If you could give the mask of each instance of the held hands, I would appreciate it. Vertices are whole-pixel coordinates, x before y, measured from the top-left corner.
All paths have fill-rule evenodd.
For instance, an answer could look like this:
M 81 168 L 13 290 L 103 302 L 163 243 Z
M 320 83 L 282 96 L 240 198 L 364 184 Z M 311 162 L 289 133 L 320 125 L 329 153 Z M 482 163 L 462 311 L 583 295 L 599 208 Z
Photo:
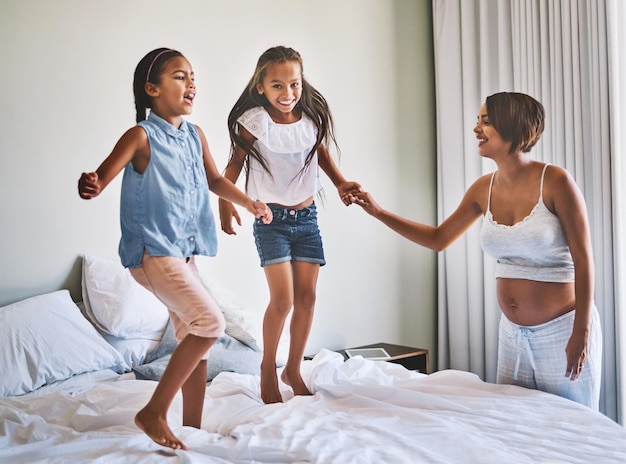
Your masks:
M 236 232 L 233 226 L 233 218 L 240 227 L 242 225 L 241 218 L 232 202 L 221 198 L 218 200 L 221 228 L 224 232 L 230 235 L 236 235 Z M 272 221 L 273 217 L 271 210 L 266 204 L 257 200 L 254 200 L 247 205 L 246 209 L 256 217 L 254 218 L 262 218 L 264 224 L 268 224 Z
M 346 181 L 337 186 L 338 192 L 341 199 L 343 203 L 347 206 L 351 205 L 354 201 L 354 195 L 359 192 L 362 192 L 362 188 L 360 184 L 356 182 L 352 181 Z
M 363 187 L 358 182 L 345 182 L 337 188 L 341 197 L 341 201 L 347 206 L 355 203 L 365 210 L 369 214 L 375 217 L 377 217 L 383 210 L 369 193 L 363 191 Z
M 85 173 L 83 172 L 80 177 L 78 183 L 78 192 L 80 197 L 84 199 L 91 199 L 95 197 L 101 193 L 101 189 L 98 176 L 96 172 Z
M 254 200 L 251 205 L 247 207 L 248 211 L 252 213 L 256 218 L 261 218 L 264 224 L 268 224 L 272 222 L 273 216 L 271 209 L 264 203 L 258 200 Z
M 352 198 L 352 202 L 360 206 L 369 214 L 375 217 L 383 210 L 376 202 L 370 193 L 361 191 L 355 193 L 351 195 Z
M 355 203 L 360 206 L 369 214 L 375 217 L 382 211 L 382 209 L 373 198 L 370 193 L 363 191 L 361 185 L 355 182 L 346 182 L 338 187 L 341 198 L 345 205 L 349 205 Z

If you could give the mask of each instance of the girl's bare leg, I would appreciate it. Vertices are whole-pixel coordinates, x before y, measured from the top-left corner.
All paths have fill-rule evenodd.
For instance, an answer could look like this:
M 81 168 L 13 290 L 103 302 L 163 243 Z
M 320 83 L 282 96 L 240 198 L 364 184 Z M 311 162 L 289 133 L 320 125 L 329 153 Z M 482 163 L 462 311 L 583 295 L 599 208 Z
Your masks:
M 135 419 L 136 425 L 158 444 L 175 449 L 186 449 L 185 445 L 174 435 L 167 423 L 167 413 L 176 394 L 182 387 L 197 367 L 203 356 L 217 339 L 215 338 L 207 338 L 191 335 L 187 335 L 173 352 L 167 367 L 152 396 L 147 405 L 136 414 Z
M 280 263 L 264 267 L 270 293 L 270 300 L 264 316 L 263 325 L 263 356 L 261 366 L 261 378 L 260 387 L 262 400 L 267 404 L 271 403 L 282 402 L 282 397 L 280 393 L 276 371 L 276 355 L 280 338 L 284 324 L 293 302 L 293 287 L 291 263 Z
M 320 267 L 317 263 L 295 262 L 292 264 L 294 288 L 294 311 L 292 317 L 290 329 L 290 344 L 289 357 L 281 376 L 282 381 L 292 387 L 295 395 L 311 395 L 301 376 L 300 368 L 312 324 L 316 297 L 316 286 Z
M 183 426 L 191 426 L 199 429 L 201 426 L 202 416 L 207 380 L 207 360 L 201 360 L 188 378 L 182 386 L 183 408 Z

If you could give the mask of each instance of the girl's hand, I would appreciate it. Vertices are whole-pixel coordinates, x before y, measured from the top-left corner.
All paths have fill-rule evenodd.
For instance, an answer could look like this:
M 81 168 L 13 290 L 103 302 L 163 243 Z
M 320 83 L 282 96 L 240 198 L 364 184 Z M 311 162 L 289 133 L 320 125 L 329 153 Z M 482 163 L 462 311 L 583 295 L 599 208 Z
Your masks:
M 376 202 L 373 198 L 370 193 L 361 191 L 351 194 L 352 202 L 360 206 L 369 214 L 375 217 L 383 210 Z
M 80 197 L 84 199 L 90 199 L 95 197 L 101 193 L 101 188 L 99 182 L 98 174 L 95 172 L 85 173 L 83 172 L 80 177 L 78 183 L 78 192 Z
M 232 202 L 220 198 L 218 202 L 219 208 L 219 212 L 221 227 L 224 232 L 230 235 L 236 235 L 236 231 L 233 227 L 233 217 L 239 226 L 241 226 L 241 220 L 239 215 L 237 211 Z
M 248 208 L 248 211 L 252 213 L 256 218 L 262 218 L 262 222 L 265 224 L 268 224 L 272 222 L 273 216 L 271 209 L 264 203 L 258 200 L 254 200 Z
M 362 192 L 362 187 L 358 182 L 350 181 L 346 181 L 341 184 L 337 187 L 339 195 L 343 203 L 348 206 L 354 202 L 354 195 L 358 192 Z

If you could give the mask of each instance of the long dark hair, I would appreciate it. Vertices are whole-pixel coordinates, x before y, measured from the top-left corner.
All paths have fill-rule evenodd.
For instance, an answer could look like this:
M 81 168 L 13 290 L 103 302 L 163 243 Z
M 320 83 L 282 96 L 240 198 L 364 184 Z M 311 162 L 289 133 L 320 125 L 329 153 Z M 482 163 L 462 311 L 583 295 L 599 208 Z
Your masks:
M 332 142 L 339 154 L 339 150 L 334 133 L 334 122 L 327 102 L 320 92 L 315 89 L 304 77 L 303 62 L 300 54 L 292 48 L 281 46 L 276 46 L 265 51 L 258 59 L 254 74 L 230 112 L 228 118 L 228 128 L 231 142 L 230 159 L 235 155 L 235 147 L 239 146 L 250 156 L 257 160 L 264 170 L 271 175 L 266 161 L 256 148 L 249 143 L 241 136 L 238 118 L 251 108 L 262 106 L 267 108 L 270 104 L 265 96 L 258 93 L 256 86 L 261 83 L 265 77 L 268 66 L 275 63 L 282 63 L 290 61 L 297 62 L 300 66 L 302 74 L 302 88 L 301 97 L 296 106 L 312 120 L 317 129 L 317 136 L 315 144 L 307 156 L 302 172 L 310 162 L 320 144 Z M 249 157 L 245 157 L 244 166 L 247 178 L 249 170 Z
M 147 109 L 152 107 L 151 99 L 147 94 L 145 90 L 145 84 L 149 82 L 156 84 L 159 83 L 165 64 L 174 57 L 183 56 L 181 52 L 168 48 L 158 48 L 150 52 L 142 58 L 135 69 L 133 83 L 133 91 L 135 100 L 136 118 L 137 123 L 146 119 Z

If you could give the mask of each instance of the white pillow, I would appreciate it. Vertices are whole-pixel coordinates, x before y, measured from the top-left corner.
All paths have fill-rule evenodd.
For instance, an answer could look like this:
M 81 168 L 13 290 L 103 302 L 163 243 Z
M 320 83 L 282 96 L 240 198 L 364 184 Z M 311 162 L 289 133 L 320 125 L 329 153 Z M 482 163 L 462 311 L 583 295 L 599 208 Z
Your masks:
M 151 352 L 152 352 L 159 346 L 160 340 L 144 338 L 126 339 L 113 336 L 105 333 L 102 337 L 121 354 L 127 364 L 132 368 L 142 365 L 147 359 Z
M 47 384 L 68 378 L 77 374 L 110 368 L 121 374 L 129 368 L 119 353 L 105 341 L 95 329 L 83 316 L 66 289 L 33 297 L 0 308 L 0 396 L 9 396 L 25 394 Z
M 122 338 L 139 338 L 160 339 L 169 318 L 167 308 L 149 291 L 136 282 L 128 270 L 119 263 L 112 260 L 100 257 L 85 255 L 83 259 L 83 271 L 82 290 L 85 314 L 97 328 L 111 335 Z

